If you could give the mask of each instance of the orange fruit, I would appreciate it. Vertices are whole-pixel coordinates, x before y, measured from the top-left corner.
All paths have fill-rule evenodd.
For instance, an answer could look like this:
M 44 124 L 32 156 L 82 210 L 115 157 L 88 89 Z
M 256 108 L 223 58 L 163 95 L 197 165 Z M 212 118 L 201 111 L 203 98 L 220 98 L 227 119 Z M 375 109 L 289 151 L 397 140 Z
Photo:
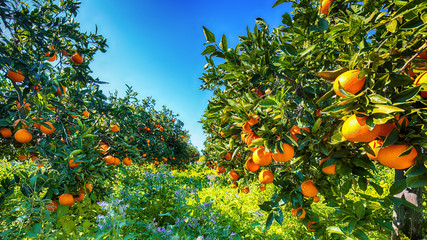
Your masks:
M 266 190 L 266 186 L 260 186 L 260 191 L 265 191 Z
M 314 232 L 315 230 L 316 229 L 311 229 L 311 226 L 316 223 L 313 221 L 312 222 L 308 222 L 307 227 L 308 231 Z
M 321 5 L 320 4 L 319 9 L 320 13 L 325 14 L 327 14 L 329 11 L 330 6 L 333 0 L 322 0 Z
M 73 199 L 77 202 L 79 202 L 83 201 L 83 200 L 85 196 L 85 194 L 81 192 L 77 193 L 78 195 L 78 197 Z
M 48 57 L 48 61 L 51 62 L 55 61 L 57 59 L 56 52 L 56 50 L 52 56 L 50 56 L 50 52 L 47 52 L 43 55 L 46 57 Z M 53 50 L 53 46 L 52 46 L 50 47 L 48 48 L 52 50 Z
M 280 153 L 277 149 L 277 152 L 272 154 L 272 157 L 275 161 L 280 162 L 286 162 L 292 159 L 294 155 L 294 151 L 293 147 L 290 144 L 284 143 L 283 142 L 282 147 L 285 153 Z
M 253 114 L 251 116 L 247 121 L 247 123 L 251 126 L 255 125 L 258 121 L 259 117 L 257 115 Z
M 366 119 L 368 118 L 367 116 L 363 117 L 357 117 L 356 115 L 352 115 L 351 117 L 346 120 L 345 121 L 342 127 L 342 135 L 348 140 L 354 142 L 370 142 L 379 137 L 379 135 L 381 131 L 381 125 L 376 125 L 371 131 L 366 124 Z
M 117 166 L 118 165 L 120 164 L 120 160 L 117 156 L 116 158 L 115 156 L 113 165 Z
M 317 196 L 314 196 L 313 198 L 313 202 L 319 202 L 320 200 L 321 199 Z
M 248 171 L 255 172 L 260 168 L 260 166 L 254 163 L 252 159 L 253 158 L 250 158 L 246 161 L 245 166 L 245 167 Z
M 22 82 L 25 78 L 22 74 L 22 72 L 21 71 L 15 72 L 15 71 L 10 69 L 7 73 L 7 77 L 13 81 L 14 82 Z
M 273 182 L 274 178 L 274 176 L 272 172 L 268 170 L 264 170 L 259 173 L 259 181 L 264 184 L 268 184 Z
M 115 162 L 115 158 L 112 156 L 110 155 L 108 155 L 104 157 L 104 159 L 107 165 L 110 165 L 114 163 Z
M 82 112 L 83 116 L 88 117 L 89 117 L 90 113 L 86 110 L 85 110 Z
M 298 218 L 301 219 L 305 217 L 306 213 L 302 206 L 299 207 L 295 209 L 292 209 L 291 212 L 293 216 Z
M 298 141 L 299 138 L 295 135 L 297 134 L 301 134 L 301 130 L 298 126 L 294 125 L 293 125 L 290 130 L 291 137 L 296 141 Z M 304 128 L 302 129 L 308 132 L 310 132 L 310 129 L 308 127 L 306 127 Z
M 263 95 L 262 91 L 258 89 L 251 89 L 250 92 L 253 93 L 255 92 L 258 96 L 258 97 L 262 97 Z
M 314 185 L 312 180 L 307 180 L 301 184 L 301 191 L 305 198 L 306 197 L 313 197 L 317 195 L 318 194 L 318 190 Z
M 71 206 L 75 203 L 74 199 L 72 195 L 68 193 L 64 193 L 66 194 L 62 194 L 59 198 L 59 203 L 62 205 Z
M 242 126 L 243 131 L 249 134 L 253 132 L 252 131 L 250 127 L 250 124 L 248 122 L 244 122 L 246 123 Z
M 26 108 L 29 112 L 30 110 L 30 104 L 24 100 L 23 99 L 24 108 Z M 15 101 L 18 111 L 19 110 L 21 109 L 21 105 L 19 101 L 17 101 L 19 100 Z
M 339 92 L 339 85 L 343 89 L 350 93 L 355 94 L 359 92 L 364 87 L 365 83 L 365 77 L 359 78 L 358 76 L 360 72 L 359 70 L 350 70 L 343 73 L 336 78 L 333 85 L 333 89 L 335 93 L 339 96 L 343 98 L 347 98 Z
M 36 155 L 32 154 L 31 153 L 30 157 L 32 161 L 36 161 L 38 158 Z
M 119 127 L 115 124 L 114 124 L 110 126 L 111 131 L 116 132 L 120 131 L 119 130 Z M 147 140 L 147 143 L 149 143 L 149 140 Z
M 409 154 L 399 157 L 399 155 L 407 149 L 409 148 L 409 145 L 403 144 L 401 145 L 395 144 L 384 148 L 380 149 L 377 156 L 377 159 L 381 164 L 390 168 L 399 169 L 405 169 L 410 167 L 415 163 L 415 159 L 418 155 L 417 151 L 413 146 Z
M 93 187 L 92 186 L 91 184 L 87 183 L 85 184 L 85 188 L 86 188 L 90 191 L 88 192 L 92 192 Z
M 235 183 L 231 183 L 230 187 L 231 186 L 233 188 L 237 188 L 238 187 Z
M 60 87 L 57 87 L 56 92 L 57 95 L 61 95 L 66 93 L 67 89 L 65 86 L 61 85 Z
M 45 125 L 41 124 L 40 128 L 41 132 L 45 133 L 46 135 L 50 135 L 54 133 L 56 129 L 51 122 L 44 122 Z M 50 126 L 48 127 L 44 126 L 46 125 Z
M 21 128 L 24 129 L 24 128 L 28 128 L 28 126 L 29 124 L 27 120 L 22 119 L 18 119 L 14 121 L 13 126 L 15 127 L 19 125 L 20 122 L 21 124 Z
M 158 161 L 154 161 L 155 166 L 156 165 L 159 165 L 159 162 Z
M 78 65 L 83 63 L 83 59 L 81 55 L 78 53 L 74 53 L 71 57 L 71 61 Z
M 230 160 L 232 156 L 230 152 L 227 152 L 223 157 L 224 159 L 229 160 Z
M 386 137 L 393 129 L 397 127 L 394 121 L 393 123 L 389 124 L 381 124 L 381 130 L 379 134 L 379 136 L 383 136 Z M 401 117 L 401 114 L 397 114 L 395 117 L 396 120 L 398 120 L 399 125 L 405 124 L 405 126 L 407 126 L 409 122 L 409 121 L 405 116 Z M 400 129 L 399 127 L 398 131 Z
M 242 192 L 247 194 L 247 192 L 248 194 L 250 190 L 248 186 L 245 186 L 242 190 Z
M 19 160 L 24 161 L 28 158 L 24 155 L 22 153 L 18 158 Z
M 3 138 L 10 138 L 12 135 L 12 131 L 10 129 L 6 128 L 2 128 L 1 130 L 0 128 L 0 134 L 1 134 Z
M 221 167 L 217 167 L 216 170 L 217 174 L 221 174 L 225 172 L 225 167 L 223 166 L 219 166 Z
M 229 176 L 232 181 L 237 181 L 240 177 L 240 175 L 235 172 L 236 171 L 232 170 L 229 172 Z
M 74 160 L 75 159 L 70 159 L 69 162 L 69 167 L 73 169 L 82 165 L 75 163 L 74 162 L 73 164 Z
M 333 164 L 329 166 L 325 167 L 322 168 L 322 170 L 323 172 L 330 175 L 335 174 L 336 174 L 336 163 Z M 319 165 L 320 165 L 324 162 L 328 160 L 330 157 L 329 155 L 327 158 L 321 159 Z
M 142 156 L 144 158 L 148 157 L 146 156 L 148 155 L 144 153 Z
M 270 164 L 272 160 L 272 155 L 269 151 L 268 153 L 264 148 L 259 148 L 255 150 L 252 157 L 254 163 L 261 166 L 266 166 Z
M 46 205 L 46 209 L 49 211 L 55 211 L 57 209 L 58 205 L 58 203 L 56 201 L 52 200 L 50 200 L 50 203 Z
M 27 143 L 31 141 L 32 139 L 32 134 L 26 129 L 21 129 L 16 132 L 15 132 L 14 136 L 15 140 L 21 143 Z
M 373 140 L 375 141 L 371 141 L 368 145 L 373 151 L 375 154 L 376 155 L 372 155 L 367 152 L 367 156 L 371 159 L 373 160 L 377 160 L 378 156 L 378 152 L 379 152 L 384 142 L 385 141 L 379 140 Z
M 427 71 L 424 72 L 417 77 L 414 82 L 415 85 L 426 84 L 427 84 Z M 420 91 L 420 94 L 424 99 L 427 98 L 427 91 Z
M 132 159 L 131 159 L 127 157 L 126 156 L 123 160 L 123 164 L 126 165 L 131 165 L 132 163 Z

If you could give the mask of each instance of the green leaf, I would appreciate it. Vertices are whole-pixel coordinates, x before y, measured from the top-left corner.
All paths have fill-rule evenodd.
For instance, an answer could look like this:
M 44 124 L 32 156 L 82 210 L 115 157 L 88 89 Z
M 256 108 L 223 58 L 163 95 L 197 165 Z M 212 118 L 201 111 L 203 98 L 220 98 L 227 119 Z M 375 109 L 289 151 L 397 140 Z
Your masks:
M 271 212 L 268 216 L 265 227 L 265 229 L 269 229 L 269 228 L 272 224 L 274 219 L 273 212 Z
M 261 101 L 260 101 L 259 105 L 263 107 L 268 107 L 277 105 L 277 103 L 272 99 L 267 98 L 269 99 L 264 99 Z
M 365 216 L 365 206 L 363 202 L 361 201 L 360 201 L 355 204 L 355 212 L 358 218 L 361 219 Z
M 407 155 L 410 154 L 411 150 L 412 152 L 413 146 L 411 146 L 413 145 L 409 146 L 406 150 L 401 153 L 400 153 L 398 157 L 402 157 Z
M 422 210 L 413 204 L 403 199 L 395 197 L 389 197 L 389 198 L 394 204 L 398 206 L 403 205 L 412 209 L 418 212 L 422 212 L 420 211 Z
M 302 57 L 313 51 L 313 49 L 318 45 L 313 45 L 309 47 L 302 52 L 300 54 L 301 58 Z
M 298 54 L 298 53 L 295 47 L 287 43 L 283 43 L 281 47 L 282 51 L 287 55 L 294 55 L 294 56 Z
M 394 33 L 396 31 L 397 27 L 397 20 L 394 20 L 390 22 L 386 25 L 387 30 L 390 32 Z
M 393 144 L 397 142 L 399 138 L 399 132 L 395 127 L 388 135 L 385 140 L 382 146 L 382 148 L 384 148 Z
M 202 53 L 202 55 L 208 55 L 214 53 L 216 51 L 216 47 L 213 45 L 208 45 Z
M 272 7 L 273 8 L 285 2 L 289 2 L 292 0 L 276 0 L 276 1 Z
M 383 219 L 374 219 L 375 222 L 385 229 L 389 231 L 394 231 L 394 230 L 391 223 L 390 222 Z
M 409 177 L 406 179 L 406 183 L 408 187 L 415 188 L 423 187 L 427 185 L 427 171 L 426 173 L 419 175 Z
M 420 84 L 419 86 L 413 87 L 399 93 L 392 97 L 392 99 L 391 99 L 393 103 L 398 103 L 405 102 L 412 98 L 416 96 L 420 90 L 421 86 Z
M 389 190 L 390 195 L 395 195 L 402 192 L 407 186 L 406 179 L 400 179 L 402 180 L 398 180 L 393 183 Z
M 286 12 L 286 14 L 285 12 L 282 16 L 282 23 L 291 27 L 293 26 L 292 20 L 290 14 Z
M 345 234 L 340 228 L 335 226 L 330 226 L 332 227 L 328 227 L 326 230 L 327 232 L 331 234 L 332 233 L 338 234 L 341 235 L 345 235 Z
M 422 20 L 417 16 L 415 17 L 401 25 L 400 28 L 401 29 L 411 29 L 416 28 L 423 25 L 424 24 Z
M 264 201 L 264 203 L 260 205 L 257 206 L 259 206 L 261 210 L 268 212 L 269 212 L 273 209 L 272 208 L 268 203 L 267 205 Z
M 317 25 L 320 31 L 326 31 L 328 30 L 328 26 L 329 22 L 325 19 L 323 18 L 319 18 L 318 25 Z
M 368 96 L 368 97 L 370 101 L 370 102 L 378 104 L 385 104 L 390 103 L 392 102 L 388 99 L 378 94 L 371 94 L 369 95 Z
M 320 99 L 316 101 L 317 106 L 318 105 L 323 102 L 329 99 L 333 96 L 335 95 L 335 94 L 334 90 L 331 90 L 329 91 L 323 95 Z M 323 113 L 323 110 L 322 111 Z
M 365 233 L 361 230 L 359 229 L 355 229 L 357 230 L 353 231 L 353 235 L 357 238 L 363 240 L 369 240 L 369 239 Z
M 274 215 L 276 221 L 281 225 L 283 224 L 283 213 L 281 209 L 279 208 L 275 208 L 274 211 L 278 213 Z
M 227 52 L 228 48 L 227 41 L 225 34 L 224 33 L 221 39 L 220 46 L 225 52 Z
M 399 112 L 404 112 L 404 109 L 402 109 L 398 107 L 387 105 L 380 104 L 376 104 L 375 106 L 374 104 L 374 108 L 372 113 L 375 114 L 380 113 L 385 114 L 389 114 Z
M 35 186 L 35 184 L 37 180 L 37 175 L 35 175 L 31 177 L 29 181 L 30 181 L 30 185 L 33 186 Z
M 214 43 L 215 41 L 215 37 L 213 33 L 206 28 L 207 27 L 202 26 L 205 37 L 206 38 L 208 43 Z
M 369 182 L 369 183 L 375 190 L 379 195 L 382 195 L 383 193 L 384 192 L 382 187 L 374 182 L 370 181 Z

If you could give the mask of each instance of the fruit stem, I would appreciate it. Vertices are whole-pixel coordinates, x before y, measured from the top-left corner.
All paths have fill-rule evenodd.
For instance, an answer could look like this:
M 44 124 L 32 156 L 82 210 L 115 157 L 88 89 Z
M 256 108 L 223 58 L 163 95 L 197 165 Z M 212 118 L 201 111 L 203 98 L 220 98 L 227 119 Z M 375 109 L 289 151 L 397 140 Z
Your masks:
M 415 54 L 409 59 L 397 73 L 398 74 L 402 72 L 404 70 L 405 70 L 408 65 L 422 52 L 427 49 L 427 45 L 424 46 Z

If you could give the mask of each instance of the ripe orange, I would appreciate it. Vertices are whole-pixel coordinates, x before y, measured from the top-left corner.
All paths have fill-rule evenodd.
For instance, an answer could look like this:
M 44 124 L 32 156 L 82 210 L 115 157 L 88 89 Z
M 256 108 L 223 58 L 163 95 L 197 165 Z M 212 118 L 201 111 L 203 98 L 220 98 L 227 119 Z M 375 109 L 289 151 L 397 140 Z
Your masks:
M 115 124 L 114 124 L 110 126 L 111 131 L 116 132 L 117 132 L 119 131 L 119 127 Z M 147 140 L 148 145 L 149 144 L 149 140 Z
M 415 85 L 426 84 L 427 84 L 427 71 L 425 72 L 424 72 L 417 77 L 414 82 Z M 427 98 L 427 91 L 420 91 L 420 94 L 424 99 Z
M 366 124 L 366 119 L 368 118 L 367 116 L 363 117 L 357 117 L 356 115 L 352 115 L 351 117 L 346 120 L 345 121 L 342 127 L 342 135 L 348 140 L 354 142 L 370 142 L 377 138 L 379 136 L 381 129 L 381 125 L 376 125 L 371 131 Z
M 260 191 L 265 191 L 266 190 L 266 186 L 260 186 Z
M 47 52 L 43 55 L 46 57 L 48 57 L 48 61 L 51 62 L 55 61 L 57 59 L 56 52 L 55 50 L 55 53 L 51 56 L 50 57 L 50 52 Z M 53 46 L 52 46 L 50 47 L 48 48 L 52 50 L 53 50 Z
M 131 159 L 127 157 L 126 156 L 123 160 L 123 164 L 126 165 L 131 165 L 132 163 L 132 159 Z
M 379 136 L 383 136 L 386 137 L 393 129 L 397 127 L 394 121 L 393 123 L 389 124 L 381 124 L 381 130 L 379 134 Z M 397 114 L 395 117 L 396 120 L 398 120 L 399 125 L 405 124 L 406 127 L 410 121 L 404 116 L 402 118 L 401 114 Z M 398 131 L 400 129 L 399 127 Z
M 299 138 L 295 135 L 297 134 L 301 134 L 301 130 L 298 126 L 294 125 L 293 125 L 290 130 L 291 137 L 296 141 L 298 141 Z M 302 129 L 308 132 L 310 132 L 310 129 L 308 127 L 306 127 L 304 128 Z
M 27 120 L 22 119 L 18 119 L 14 121 L 13 126 L 15 127 L 19 125 L 20 122 L 21 124 L 21 128 L 24 129 L 24 128 L 28 128 L 28 126 L 29 124 Z
M 253 114 L 251 116 L 247 121 L 247 123 L 251 126 L 255 125 L 258 121 L 259 117 L 257 115 Z
M 339 91 L 339 85 L 343 89 L 350 93 L 355 94 L 359 92 L 364 87 L 365 83 L 365 77 L 359 78 L 358 76 L 360 72 L 359 70 L 350 70 L 343 73 L 336 78 L 333 85 L 333 89 L 335 93 L 339 96 L 343 98 L 347 98 Z
M 1 130 L 0 128 L 0 134 L 1 134 L 3 138 L 10 138 L 12 135 L 12 131 L 10 129 L 6 128 L 2 128 Z
M 61 85 L 60 87 L 57 87 L 56 92 L 57 95 L 61 95 L 66 93 L 67 89 L 65 86 Z
M 146 156 L 148 155 L 144 153 L 142 156 L 144 158 L 148 157 Z
M 227 152 L 223 157 L 224 159 L 229 160 L 230 160 L 232 156 L 230 152 Z
M 85 196 L 86 195 L 82 192 L 77 193 L 78 195 L 78 197 L 73 199 L 77 202 L 79 202 L 83 201 L 83 200 Z
M 380 149 L 377 156 L 377 159 L 381 164 L 390 168 L 399 169 L 405 169 L 410 167 L 415 163 L 415 159 L 418 155 L 417 151 L 413 146 L 409 154 L 399 157 L 399 155 L 403 152 L 408 148 L 409 148 L 409 145 L 403 144 L 401 145 L 395 144 L 384 148 Z
M 272 155 L 269 151 L 268 153 L 264 148 L 259 148 L 255 150 L 252 157 L 254 163 L 261 166 L 266 166 L 270 164 L 272 160 Z
M 319 9 L 320 13 L 325 14 L 327 14 L 329 12 L 329 8 L 333 0 L 322 0 L 322 2 L 320 6 L 319 5 Z
M 86 110 L 85 110 L 82 112 L 83 116 L 88 117 L 89 117 L 90 113 Z
M 311 226 L 316 223 L 313 221 L 312 222 L 308 222 L 307 227 L 308 231 L 314 232 L 315 230 L 316 229 L 311 229 Z
M 285 153 L 281 153 L 277 150 L 276 150 L 277 152 L 272 154 L 272 157 L 275 161 L 280 162 L 286 162 L 292 159 L 294 155 L 294 151 L 293 147 L 290 144 L 284 143 L 283 142 L 282 147 Z
M 46 209 L 49 211 L 55 211 L 57 209 L 58 205 L 58 203 L 56 201 L 52 200 L 50 200 L 50 203 L 46 205 Z
M 92 192 L 93 187 L 92 186 L 91 184 L 87 183 L 86 182 L 85 187 L 90 191 L 88 192 Z
M 252 159 L 253 158 L 250 158 L 246 161 L 245 166 L 245 167 L 248 171 L 255 172 L 260 168 L 260 166 L 254 163 Z
M 329 166 L 325 167 L 322 168 L 322 170 L 323 172 L 330 175 L 335 174 L 336 174 L 336 163 L 333 164 Z M 327 158 L 321 159 L 319 165 L 320 165 L 324 162 L 328 160 L 330 157 L 329 155 Z
M 230 187 L 231 186 L 233 188 L 237 188 L 238 187 L 235 183 L 231 183 Z
M 217 174 L 221 174 L 225 172 L 225 167 L 223 166 L 219 166 L 221 167 L 217 167 L 216 170 Z
M 32 161 L 36 161 L 38 158 L 36 155 L 32 154 L 31 153 L 30 157 Z
M 313 202 L 319 202 L 320 200 L 321 199 L 317 196 L 316 196 L 314 197 L 313 198 Z
M 252 131 L 250 127 L 250 124 L 248 122 L 244 122 L 246 123 L 242 126 L 243 131 L 249 134 L 253 132 Z
M 114 160 L 113 165 L 117 166 L 118 165 L 120 164 L 120 159 L 118 157 L 114 157 Z
M 292 209 L 291 212 L 293 216 L 298 218 L 301 219 L 305 217 L 306 213 L 302 206 L 299 207 L 295 209 Z
M 15 140 L 21 143 L 27 143 L 31 141 L 32 139 L 32 135 L 28 130 L 24 128 L 25 129 L 21 129 L 16 132 L 15 132 L 14 136 Z
M 78 53 L 74 53 L 71 58 L 72 62 L 73 62 L 78 65 L 83 63 L 83 59 L 81 55 Z
M 24 161 L 28 158 L 24 155 L 22 153 L 18 158 L 19 160 Z
M 50 135 L 54 133 L 56 129 L 51 122 L 44 122 L 45 125 L 41 124 L 40 128 L 41 132 L 45 133 L 46 135 Z M 46 125 L 50 126 L 48 127 L 44 126 Z
M 247 192 L 248 194 L 250 190 L 248 186 L 245 186 L 242 190 L 242 192 L 247 194 Z
M 69 193 L 64 193 L 66 194 L 62 194 L 59 198 L 59 202 L 61 205 L 72 206 L 75 202 L 73 196 Z
M 110 155 L 108 155 L 104 157 L 104 159 L 107 165 L 110 165 L 114 163 L 115 162 L 115 158 L 112 156 Z
M 274 178 L 274 176 L 272 172 L 268 170 L 264 170 L 259 173 L 259 181 L 264 184 L 268 184 L 273 182 Z
M 30 110 L 30 104 L 24 100 L 23 99 L 23 104 L 24 108 L 26 108 L 29 112 Z M 19 110 L 21 109 L 21 105 L 19 101 L 17 101 L 19 100 L 15 101 L 18 111 Z
M 313 197 L 317 195 L 318 194 L 318 190 L 314 185 L 312 180 L 307 180 L 301 184 L 301 191 L 305 198 L 306 197 Z
M 21 71 L 15 72 L 15 71 L 10 69 L 7 73 L 7 77 L 13 81 L 14 82 L 22 82 L 25 78 L 22 73 Z
M 375 154 L 376 155 L 372 155 L 367 152 L 367 156 L 371 159 L 373 160 L 377 160 L 378 158 L 378 153 L 380 150 L 384 142 L 385 141 L 379 140 L 373 140 L 375 141 L 371 141 L 368 145 L 373 151 Z
M 258 97 L 262 97 L 263 95 L 262 91 L 258 89 L 254 89 L 256 88 L 252 89 L 251 88 L 250 92 L 253 93 L 255 92 L 258 96 Z
M 232 170 L 229 172 L 229 176 L 232 181 L 237 181 L 240 177 L 241 176 L 234 171 L 236 170 Z
M 73 164 L 74 160 L 75 159 L 70 159 L 69 162 L 69 167 L 73 169 L 82 165 L 75 163 L 74 162 Z

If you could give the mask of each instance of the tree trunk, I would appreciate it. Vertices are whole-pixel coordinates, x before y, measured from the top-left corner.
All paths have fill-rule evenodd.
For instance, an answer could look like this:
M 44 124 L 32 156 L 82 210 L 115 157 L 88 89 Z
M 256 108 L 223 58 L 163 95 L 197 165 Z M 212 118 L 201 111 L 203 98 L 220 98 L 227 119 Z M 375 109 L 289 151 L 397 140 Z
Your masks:
M 414 240 L 419 239 L 423 239 L 423 227 L 422 204 L 422 192 L 423 188 L 405 188 L 401 193 L 394 195 L 394 197 L 403 199 L 413 204 L 419 208 L 419 212 L 412 209 L 406 206 L 402 205 L 394 205 L 393 210 L 393 221 L 392 223 L 395 230 L 392 234 L 391 240 L 395 240 L 400 239 L 404 236 Z M 404 175 L 404 170 L 395 170 L 395 181 L 407 178 Z

